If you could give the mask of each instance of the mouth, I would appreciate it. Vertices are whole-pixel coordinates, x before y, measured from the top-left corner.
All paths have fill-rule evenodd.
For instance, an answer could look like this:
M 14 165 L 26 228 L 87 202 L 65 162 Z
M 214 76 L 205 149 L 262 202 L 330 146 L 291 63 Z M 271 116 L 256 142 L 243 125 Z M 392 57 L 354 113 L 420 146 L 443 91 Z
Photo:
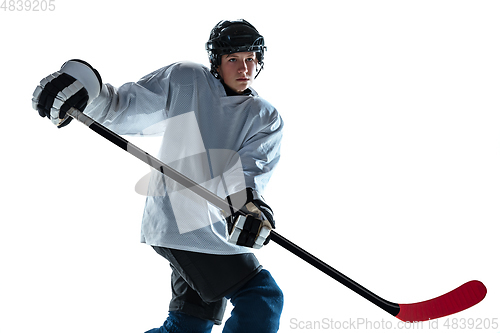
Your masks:
M 241 82 L 248 81 L 249 81 L 249 78 L 245 77 L 241 77 L 236 79 L 238 80 L 236 81 L 243 81 Z

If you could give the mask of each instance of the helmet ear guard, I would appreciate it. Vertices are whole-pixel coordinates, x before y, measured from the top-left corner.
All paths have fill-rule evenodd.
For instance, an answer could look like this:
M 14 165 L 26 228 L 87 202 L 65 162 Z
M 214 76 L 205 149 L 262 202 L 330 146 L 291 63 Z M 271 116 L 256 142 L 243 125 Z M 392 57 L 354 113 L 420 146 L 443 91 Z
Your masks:
M 206 47 L 211 65 L 211 73 L 217 78 L 221 78 L 217 70 L 221 63 L 222 55 L 240 52 L 255 52 L 260 68 L 256 76 L 257 77 L 263 67 L 264 52 L 267 48 L 264 43 L 264 39 L 255 28 L 255 27 L 245 20 L 230 21 L 224 20 L 218 23 L 212 30 L 208 41 Z

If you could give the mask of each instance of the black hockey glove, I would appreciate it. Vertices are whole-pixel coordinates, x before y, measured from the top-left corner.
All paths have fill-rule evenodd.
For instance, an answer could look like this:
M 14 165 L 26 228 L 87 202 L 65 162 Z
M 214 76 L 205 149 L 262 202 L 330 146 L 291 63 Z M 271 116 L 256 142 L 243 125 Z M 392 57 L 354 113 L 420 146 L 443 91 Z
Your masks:
M 79 60 L 70 60 L 64 64 L 59 71 L 52 74 L 41 80 L 39 85 L 34 91 L 32 100 L 33 108 L 38 111 L 40 117 L 47 117 L 59 128 L 67 126 L 73 118 L 66 114 L 69 109 L 73 107 L 81 111 L 94 99 L 99 95 L 102 87 L 102 81 L 99 73 L 86 62 Z
M 275 228 L 275 222 L 273 216 L 273 212 L 258 193 L 250 188 L 247 188 L 246 190 L 238 192 L 227 197 L 227 201 L 236 209 L 240 211 L 233 212 L 231 216 L 226 218 L 229 236 L 229 242 L 237 245 L 259 249 L 264 245 L 269 244 L 269 237 L 271 230 Z

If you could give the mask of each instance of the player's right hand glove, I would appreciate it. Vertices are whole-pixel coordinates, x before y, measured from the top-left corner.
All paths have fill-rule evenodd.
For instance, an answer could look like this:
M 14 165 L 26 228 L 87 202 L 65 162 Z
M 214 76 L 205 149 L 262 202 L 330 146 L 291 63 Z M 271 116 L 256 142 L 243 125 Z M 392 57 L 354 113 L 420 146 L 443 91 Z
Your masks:
M 34 109 L 37 110 L 41 117 L 47 117 L 59 128 L 65 126 L 71 122 L 72 118 L 66 114 L 69 109 L 73 107 L 81 111 L 94 99 L 98 96 L 102 88 L 102 81 L 98 72 L 87 63 L 83 61 L 74 59 L 67 62 L 62 66 L 60 70 L 42 79 L 33 94 L 32 103 Z
M 263 198 L 253 189 L 248 188 L 240 192 L 230 195 L 227 200 L 237 211 L 232 213 L 226 220 L 229 234 L 228 242 L 238 245 L 258 249 L 269 243 L 269 237 L 271 230 L 275 228 L 275 223 L 272 210 L 265 202 Z

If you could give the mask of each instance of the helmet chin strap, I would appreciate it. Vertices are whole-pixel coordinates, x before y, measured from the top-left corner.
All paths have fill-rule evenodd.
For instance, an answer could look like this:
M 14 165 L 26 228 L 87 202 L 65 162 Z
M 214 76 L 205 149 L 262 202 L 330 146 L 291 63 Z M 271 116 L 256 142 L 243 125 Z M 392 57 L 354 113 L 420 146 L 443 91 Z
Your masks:
M 260 67 L 257 73 L 254 78 L 255 80 L 260 73 L 264 66 L 264 62 L 259 63 L 260 65 Z

